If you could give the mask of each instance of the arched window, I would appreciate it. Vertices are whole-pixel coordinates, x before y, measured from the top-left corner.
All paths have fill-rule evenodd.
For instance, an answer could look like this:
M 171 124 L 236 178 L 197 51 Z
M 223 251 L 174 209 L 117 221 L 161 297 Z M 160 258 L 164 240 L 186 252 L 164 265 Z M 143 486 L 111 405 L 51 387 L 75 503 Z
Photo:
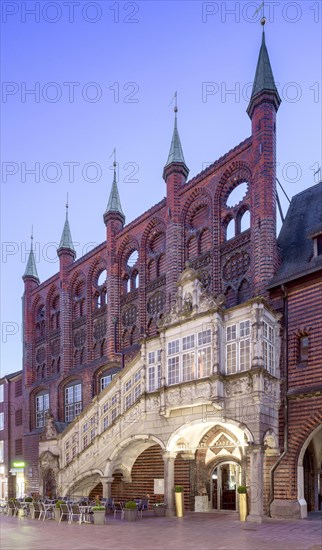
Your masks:
M 235 235 L 235 220 L 233 219 L 231 219 L 228 223 L 226 227 L 226 240 L 228 240 L 234 237 Z
M 198 255 L 198 243 L 196 237 L 194 237 L 194 236 L 190 238 L 187 245 L 187 254 L 188 260 L 191 260 L 197 257 Z
M 232 287 L 228 287 L 225 293 L 226 299 L 226 307 L 228 308 L 232 307 L 236 305 L 236 293 Z
M 250 228 L 250 214 L 249 210 L 246 210 L 242 216 L 240 222 L 240 230 L 241 232 L 245 231 Z
M 201 234 L 200 237 L 200 253 L 201 255 L 207 252 L 211 247 L 211 234 L 209 229 L 204 229 Z
M 111 382 L 119 370 L 118 368 L 112 368 L 102 373 L 99 379 L 99 391 L 101 391 L 107 387 Z
M 126 283 L 127 293 L 130 293 L 131 291 L 131 282 L 130 278 L 128 278 Z
M 139 276 L 138 272 L 134 272 L 133 277 L 133 288 L 136 289 L 139 287 Z
M 155 260 L 152 259 L 148 264 L 148 280 L 151 281 L 155 279 L 157 275 L 156 274 L 156 264 Z
M 166 255 L 162 253 L 159 259 L 158 264 L 157 276 L 159 276 L 165 273 L 166 273 Z
M 44 390 L 40 392 L 35 396 L 35 422 L 36 428 L 40 428 L 44 426 L 45 422 L 45 414 L 49 409 L 49 394 L 48 390 Z
M 245 279 L 244 278 L 240 285 L 238 291 L 238 304 L 240 304 L 244 302 L 250 298 L 251 296 L 251 290 L 249 282 Z
M 79 415 L 82 409 L 82 386 L 81 381 L 77 380 L 68 384 L 64 389 L 64 408 L 65 414 L 64 416 L 65 422 L 70 422 L 78 415 Z
M 74 303 L 74 318 L 76 319 L 83 316 L 85 313 L 85 294 L 86 290 L 85 285 L 85 281 L 80 280 L 77 284 L 75 288 L 73 299 Z
M 51 330 L 53 331 L 59 328 L 60 324 L 60 300 L 59 296 L 56 296 L 52 302 L 51 311 Z

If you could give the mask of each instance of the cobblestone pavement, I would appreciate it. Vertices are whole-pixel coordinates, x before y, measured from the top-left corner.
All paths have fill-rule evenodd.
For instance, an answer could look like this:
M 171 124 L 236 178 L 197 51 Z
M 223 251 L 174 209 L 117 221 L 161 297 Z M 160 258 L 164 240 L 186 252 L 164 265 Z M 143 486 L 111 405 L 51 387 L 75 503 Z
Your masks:
M 159 518 L 148 516 L 131 523 L 108 516 L 105 525 L 97 526 L 90 524 L 74 524 L 59 523 L 52 520 L 41 521 L 23 518 L 0 516 L 0 550 L 92 550 L 96 549 L 115 550 L 231 550 L 322 550 L 322 518 L 317 516 L 304 520 L 268 520 L 260 525 L 248 523 L 243 524 L 239 522 L 235 514 L 211 514 L 189 513 L 183 518 Z

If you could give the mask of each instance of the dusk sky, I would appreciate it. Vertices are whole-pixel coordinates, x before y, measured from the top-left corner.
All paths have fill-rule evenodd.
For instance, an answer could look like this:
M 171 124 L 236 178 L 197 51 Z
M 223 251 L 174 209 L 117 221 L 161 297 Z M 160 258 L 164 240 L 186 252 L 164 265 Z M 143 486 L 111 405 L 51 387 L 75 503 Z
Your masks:
M 68 192 L 70 226 L 78 258 L 105 239 L 103 218 L 112 182 L 112 151 L 116 146 L 118 166 L 118 186 L 127 224 L 165 196 L 165 184 L 162 178 L 162 170 L 167 158 L 173 129 L 173 94 L 178 91 L 178 125 L 185 158 L 191 178 L 250 135 L 251 125 L 246 111 L 260 47 L 262 28 L 260 24 L 261 10 L 254 14 L 262 2 L 138 1 L 133 2 L 47 1 L 1 1 L 2 134 L 1 159 L 2 176 L 1 195 L 1 320 L 2 334 L 1 375 L 22 369 L 21 297 L 23 293 L 23 276 L 30 247 L 31 226 L 33 225 L 38 275 L 42 282 L 57 272 L 59 266 L 56 251 L 64 224 L 66 196 Z M 274 76 L 282 101 L 277 117 L 277 176 L 290 197 L 318 182 L 322 175 L 314 174 L 321 163 L 321 75 L 322 71 L 321 52 L 322 1 L 266 1 L 266 41 Z M 288 200 L 279 192 L 285 214 Z

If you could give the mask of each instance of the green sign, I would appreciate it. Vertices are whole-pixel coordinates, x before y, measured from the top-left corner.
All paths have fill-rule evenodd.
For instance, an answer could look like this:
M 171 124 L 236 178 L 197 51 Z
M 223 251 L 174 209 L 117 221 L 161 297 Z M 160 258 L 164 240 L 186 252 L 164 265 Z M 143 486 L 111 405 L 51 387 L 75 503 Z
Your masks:
M 15 461 L 17 462 L 13 462 L 12 465 L 13 468 L 24 468 L 25 466 L 25 462 L 21 461 Z

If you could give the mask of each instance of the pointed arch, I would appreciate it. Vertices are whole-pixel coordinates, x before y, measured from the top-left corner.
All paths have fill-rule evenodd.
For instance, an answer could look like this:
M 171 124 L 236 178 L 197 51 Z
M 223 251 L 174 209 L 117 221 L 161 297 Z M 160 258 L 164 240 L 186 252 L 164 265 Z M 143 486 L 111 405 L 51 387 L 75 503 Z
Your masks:
M 228 286 L 226 290 L 225 289 L 226 304 L 226 308 L 229 308 L 235 306 L 237 301 L 236 298 L 236 293 L 235 289 L 231 286 Z
M 246 279 L 244 278 L 241 282 L 238 289 L 238 304 L 240 304 L 246 301 L 251 298 L 251 287 L 250 282 Z

